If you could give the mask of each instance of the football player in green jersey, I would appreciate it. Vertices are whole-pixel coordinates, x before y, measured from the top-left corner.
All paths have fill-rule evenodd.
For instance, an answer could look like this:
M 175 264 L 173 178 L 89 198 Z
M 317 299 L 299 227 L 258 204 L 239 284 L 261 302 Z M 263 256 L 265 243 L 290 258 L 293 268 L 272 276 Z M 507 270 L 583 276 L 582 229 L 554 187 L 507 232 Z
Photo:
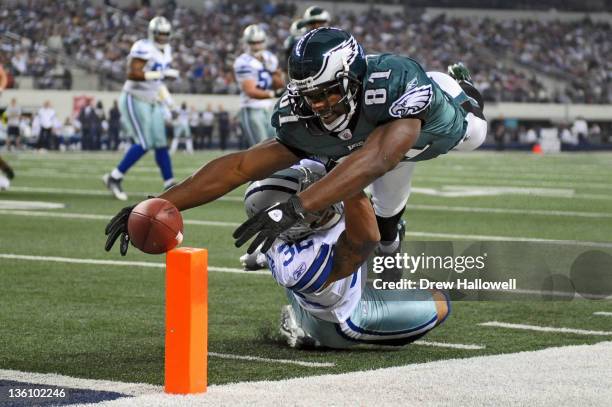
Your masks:
M 310 213 L 316 213 L 371 186 L 372 199 L 382 240 L 393 243 L 398 237 L 398 223 L 410 193 L 410 181 L 415 161 L 435 158 L 452 150 L 472 150 L 478 147 L 486 136 L 487 124 L 482 113 L 482 101 L 480 95 L 469 82 L 469 72 L 459 64 L 448 69 L 457 79 L 439 72 L 428 73 L 415 61 L 406 57 L 388 54 L 365 56 L 363 49 L 349 33 L 335 28 L 319 28 L 306 34 L 294 47 L 289 62 L 290 85 L 276 106 L 272 121 L 277 133 L 276 139 L 264 141 L 248 150 L 227 155 L 212 161 L 185 180 L 159 196 L 171 202 L 180 210 L 192 208 L 217 199 L 246 182 L 264 178 L 277 171 L 295 164 L 302 158 L 313 158 L 325 162 L 331 170 L 326 176 L 286 202 L 271 207 L 252 217 L 235 231 L 236 245 L 240 246 L 257 234 L 247 251 L 252 254 L 261 244 L 263 253 L 270 247 L 279 234 L 298 222 L 307 221 Z M 132 207 L 127 207 L 115 217 L 107 228 L 107 251 L 121 235 L 121 254 L 128 248 L 127 219 Z

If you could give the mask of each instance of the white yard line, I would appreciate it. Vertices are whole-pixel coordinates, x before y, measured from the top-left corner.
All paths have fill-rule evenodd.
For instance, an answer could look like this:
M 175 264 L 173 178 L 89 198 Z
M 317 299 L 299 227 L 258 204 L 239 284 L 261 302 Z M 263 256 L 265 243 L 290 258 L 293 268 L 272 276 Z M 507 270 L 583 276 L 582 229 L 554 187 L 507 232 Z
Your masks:
M 41 256 L 25 255 L 5 253 L 0 253 L 0 259 L 31 261 L 50 262 L 81 264 L 130 267 L 162 268 L 166 267 L 165 263 L 160 263 L 136 261 L 103 260 L 99 259 L 91 259 L 75 258 L 48 256 Z M 209 266 L 207 270 L 214 272 L 236 273 L 243 274 L 270 275 L 269 271 L 265 270 L 246 271 L 238 268 L 232 268 Z
M 101 220 L 108 221 L 115 215 L 104 215 L 80 213 L 58 212 L 37 211 L 15 210 L 10 210 L 0 209 L 0 214 L 17 216 L 40 217 L 74 219 Z M 191 225 L 209 226 L 230 227 L 238 227 L 241 223 L 231 222 L 195 220 L 190 220 L 184 219 L 184 224 Z
M 605 248 L 612 248 L 612 242 L 599 242 L 585 241 L 563 240 L 548 239 L 524 237 L 485 235 L 459 234 L 430 232 L 407 231 L 405 235 L 416 237 L 483 241 L 531 242 L 566 245 Z M 0 210 L 0 214 L 20 216 L 37 216 L 42 217 L 74 219 L 110 220 L 113 215 L 103 215 L 57 212 Z M 226 227 L 237 227 L 240 223 L 198 220 L 184 220 L 184 224 Z
M 612 312 L 604 312 L 600 311 L 598 312 L 594 312 L 593 315 L 601 316 L 612 317 Z
M 311 362 L 294 360 L 284 359 L 279 359 L 267 358 L 244 355 L 239 355 L 220 353 L 213 352 L 209 352 L 208 355 L 210 356 L 222 358 L 227 359 L 242 360 L 260 362 L 269 363 L 286 364 L 302 366 L 307 367 L 336 367 L 335 363 L 321 362 Z
M 20 186 L 13 186 L 7 191 L 8 193 L 15 192 L 40 193 L 57 194 L 66 194 L 86 196 L 107 196 L 111 198 L 110 192 L 103 189 L 91 189 L 69 188 L 34 187 Z M 236 196 L 228 196 L 217 199 L 223 201 L 231 201 L 242 202 L 244 198 Z M 151 191 L 146 192 L 140 191 L 139 192 L 133 191 L 129 191 L 131 196 L 145 197 L 151 194 Z
M 418 340 L 412 343 L 418 345 L 434 347 L 438 347 L 455 349 L 470 350 L 481 350 L 487 347 L 484 345 L 462 344 L 450 343 L 438 342 Z
M 518 237 L 487 235 L 455 234 L 445 233 L 425 232 L 407 231 L 405 235 L 417 237 L 423 237 L 447 239 L 469 240 L 478 241 L 496 241 L 519 242 L 528 242 L 565 245 L 574 246 L 596 247 L 603 248 L 612 248 L 612 243 L 601 242 L 566 240 L 546 239 L 538 238 Z
M 407 204 L 407 210 L 439 211 L 448 212 L 484 213 L 507 214 L 526 215 L 549 216 L 576 217 L 595 218 L 612 218 L 612 213 L 573 211 L 547 210 L 521 209 L 497 208 L 475 207 L 456 206 L 434 205 Z
M 612 332 L 608 331 L 596 331 L 579 329 L 560 327 L 546 327 L 542 326 L 521 324 L 507 323 L 495 321 L 491 321 L 489 322 L 481 323 L 477 325 L 488 327 L 495 327 L 513 329 L 557 333 L 565 333 L 581 335 L 606 336 L 612 336 Z

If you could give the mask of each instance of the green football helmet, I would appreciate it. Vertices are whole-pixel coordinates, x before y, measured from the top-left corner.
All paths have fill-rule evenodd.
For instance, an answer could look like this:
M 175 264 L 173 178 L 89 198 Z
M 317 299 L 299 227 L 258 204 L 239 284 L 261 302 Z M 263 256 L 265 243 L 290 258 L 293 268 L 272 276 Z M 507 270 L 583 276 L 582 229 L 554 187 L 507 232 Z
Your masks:
M 288 63 L 288 70 L 290 81 L 287 87 L 289 100 L 293 114 L 305 121 L 307 126 L 314 131 L 318 130 L 325 134 L 337 132 L 346 129 L 357 108 L 357 104 L 362 83 L 366 74 L 367 69 L 364 50 L 352 35 L 338 28 L 320 28 L 311 31 L 304 35 L 293 48 Z M 328 95 L 340 94 L 340 98 L 338 102 L 328 106 L 324 111 L 315 111 L 311 106 L 318 101 L 328 100 Z M 326 123 L 322 118 L 331 116 L 336 118 L 330 123 Z

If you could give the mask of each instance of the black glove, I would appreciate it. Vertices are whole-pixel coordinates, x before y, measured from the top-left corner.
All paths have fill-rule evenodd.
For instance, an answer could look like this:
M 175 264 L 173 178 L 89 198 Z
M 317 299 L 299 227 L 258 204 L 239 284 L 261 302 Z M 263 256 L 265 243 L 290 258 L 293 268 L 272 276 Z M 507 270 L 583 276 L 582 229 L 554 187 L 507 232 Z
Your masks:
M 287 201 L 283 203 L 278 203 L 258 213 L 254 216 L 246 221 L 234 231 L 233 236 L 236 239 L 235 246 L 240 247 L 252 237 L 257 234 L 256 238 L 252 242 L 247 250 L 248 255 L 253 253 L 262 242 L 261 252 L 264 253 L 270 248 L 277 237 L 283 232 L 287 230 L 300 220 L 304 219 L 305 212 L 300 200 L 295 194 Z
M 126 255 L 130 241 L 128 233 L 128 219 L 131 212 L 136 205 L 132 205 L 121 209 L 119 213 L 112 218 L 105 228 L 105 234 L 107 238 L 105 246 L 105 251 L 110 251 L 116 240 L 120 237 L 120 252 L 122 256 Z

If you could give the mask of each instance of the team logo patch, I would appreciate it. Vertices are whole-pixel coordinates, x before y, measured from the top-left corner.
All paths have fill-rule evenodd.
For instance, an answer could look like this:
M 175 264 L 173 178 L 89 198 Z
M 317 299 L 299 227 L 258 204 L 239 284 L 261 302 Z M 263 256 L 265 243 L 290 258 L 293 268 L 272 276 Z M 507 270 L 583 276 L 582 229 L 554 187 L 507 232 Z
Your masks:
M 349 140 L 353 137 L 352 133 L 350 129 L 345 129 L 338 134 L 338 138 L 339 138 L 342 140 Z
M 282 218 L 283 216 L 282 210 L 277 209 L 269 212 L 268 215 L 272 220 L 278 223 Z
M 389 109 L 389 114 L 393 117 L 401 118 L 415 115 L 421 112 L 427 108 L 431 102 L 433 94 L 432 85 L 423 85 L 425 86 L 416 87 L 406 92 L 398 99 L 393 103 Z

